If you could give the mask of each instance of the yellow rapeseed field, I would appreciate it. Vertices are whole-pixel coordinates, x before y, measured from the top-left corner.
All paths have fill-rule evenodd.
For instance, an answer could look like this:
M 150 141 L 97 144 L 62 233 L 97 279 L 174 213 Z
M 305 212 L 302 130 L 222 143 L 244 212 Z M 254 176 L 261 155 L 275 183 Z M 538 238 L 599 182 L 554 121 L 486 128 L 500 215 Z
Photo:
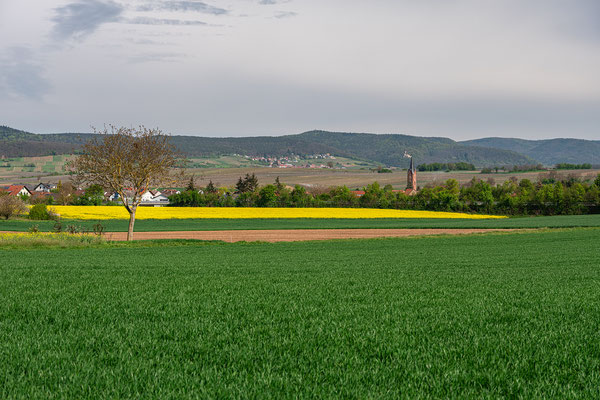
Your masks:
M 266 219 L 289 218 L 344 218 L 349 219 L 372 218 L 458 218 L 471 219 L 506 218 L 501 216 L 443 212 L 403 210 L 379 209 L 347 208 L 247 208 L 237 207 L 233 208 L 213 207 L 139 207 L 136 214 L 136 219 Z M 128 219 L 129 215 L 124 207 L 112 206 L 53 206 L 53 210 L 63 218 L 87 220 L 122 219 Z

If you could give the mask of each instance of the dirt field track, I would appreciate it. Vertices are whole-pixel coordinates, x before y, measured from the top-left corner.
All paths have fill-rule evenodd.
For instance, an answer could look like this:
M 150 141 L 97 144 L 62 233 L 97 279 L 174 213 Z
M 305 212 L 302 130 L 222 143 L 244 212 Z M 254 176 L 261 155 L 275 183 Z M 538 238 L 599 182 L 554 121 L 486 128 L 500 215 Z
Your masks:
M 447 234 L 451 235 L 479 233 L 497 231 L 510 231 L 510 229 L 309 229 L 305 230 L 242 230 L 220 231 L 182 231 L 160 232 L 134 232 L 134 240 L 167 239 L 219 240 L 229 242 L 249 241 L 280 242 L 338 239 L 356 239 L 388 237 L 400 237 Z M 109 240 L 121 241 L 126 239 L 126 232 L 111 232 L 104 235 Z

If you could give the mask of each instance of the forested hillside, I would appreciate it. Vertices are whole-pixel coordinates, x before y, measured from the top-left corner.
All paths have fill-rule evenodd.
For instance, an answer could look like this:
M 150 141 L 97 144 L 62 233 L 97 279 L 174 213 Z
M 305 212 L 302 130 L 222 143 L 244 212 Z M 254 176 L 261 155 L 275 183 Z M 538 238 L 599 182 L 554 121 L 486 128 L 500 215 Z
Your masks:
M 515 152 L 478 147 L 474 147 L 461 145 L 451 139 L 439 137 L 422 137 L 394 134 L 343 133 L 320 131 L 312 131 L 297 135 L 308 141 L 319 143 L 336 148 L 362 158 L 373 160 L 389 165 L 407 165 L 409 160 L 401 158 L 405 150 L 409 152 L 419 164 L 435 162 L 466 162 L 481 166 L 491 165 L 497 163 L 504 165 L 524 164 L 533 161 L 528 158 Z
M 293 153 L 303 155 L 329 153 L 333 155 L 369 160 L 386 165 L 399 166 L 406 166 L 409 160 L 402 158 L 405 150 L 413 155 L 418 163 L 443 162 L 466 162 L 481 166 L 527 164 L 535 161 L 513 151 L 463 145 L 447 138 L 433 137 L 420 137 L 404 135 L 330 132 L 322 131 L 311 131 L 300 134 L 272 137 L 265 136 L 259 137 L 215 138 L 188 136 L 172 136 L 173 143 L 184 153 L 189 156 L 210 156 L 237 153 L 235 154 L 260 156 L 264 155 L 277 156 Z M 0 131 L 0 156 L 11 157 L 74 153 L 86 141 L 94 135 L 87 133 L 35 134 L 1 126 Z
M 486 147 L 513 151 L 526 155 L 547 165 L 554 165 L 560 163 L 583 163 L 600 164 L 600 141 L 595 141 L 576 139 L 559 139 L 537 140 L 529 140 L 510 138 L 502 138 L 492 137 L 460 142 L 465 145 L 472 146 L 482 146 Z
M 52 136 L 58 135 L 38 135 L 18 130 L 4 126 L 0 126 L 0 157 L 27 157 L 60 154 L 66 154 L 73 153 L 80 145 L 56 140 Z

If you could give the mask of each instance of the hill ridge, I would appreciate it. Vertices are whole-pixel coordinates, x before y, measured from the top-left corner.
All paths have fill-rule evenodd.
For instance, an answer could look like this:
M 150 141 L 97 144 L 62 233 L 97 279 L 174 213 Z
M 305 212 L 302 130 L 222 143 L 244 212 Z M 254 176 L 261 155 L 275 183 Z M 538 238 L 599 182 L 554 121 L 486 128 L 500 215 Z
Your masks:
M 328 153 L 339 156 L 373 161 L 385 165 L 406 167 L 409 160 L 402 158 L 405 150 L 413 155 L 418 164 L 434 162 L 468 162 L 480 166 L 506 166 L 537 163 L 535 158 L 511 150 L 461 143 L 445 137 L 423 137 L 400 134 L 384 134 L 341 132 L 332 132 L 321 130 L 311 130 L 304 133 L 274 136 L 232 137 L 222 138 L 176 135 L 172 136 L 173 143 L 190 157 L 236 154 L 255 156 L 266 155 L 279 156 L 291 153 L 300 154 L 319 154 Z M 35 156 L 72 153 L 77 151 L 83 143 L 94 135 L 90 133 L 67 133 L 37 134 L 23 131 L 5 126 L 0 126 L 0 156 L 10 157 Z
M 559 163 L 583 163 L 600 164 L 600 140 L 591 140 L 571 138 L 561 138 L 534 140 L 515 138 L 489 137 L 459 142 L 459 143 L 469 146 L 482 146 L 506 150 L 514 151 L 540 161 L 547 165 L 553 165 Z

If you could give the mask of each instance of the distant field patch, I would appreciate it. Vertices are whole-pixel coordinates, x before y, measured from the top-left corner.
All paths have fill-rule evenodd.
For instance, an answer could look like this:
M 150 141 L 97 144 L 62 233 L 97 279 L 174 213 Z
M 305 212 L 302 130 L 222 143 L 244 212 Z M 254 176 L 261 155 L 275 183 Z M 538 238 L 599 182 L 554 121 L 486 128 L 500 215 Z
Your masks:
M 47 163 L 41 167 L 42 172 L 46 172 L 51 173 L 56 171 L 55 166 L 55 164 L 51 163 Z
M 388 218 L 412 218 L 475 219 L 507 218 L 501 216 L 481 215 L 458 213 L 425 211 L 403 210 L 375 209 L 345 208 L 249 208 L 238 207 L 234 208 L 212 207 L 140 207 L 137 212 L 136 219 L 247 219 L 312 218 L 322 219 L 333 218 L 339 219 Z M 71 219 L 88 220 L 124 219 L 130 218 L 128 212 L 122 207 L 72 206 L 55 206 L 54 210 L 63 218 Z

